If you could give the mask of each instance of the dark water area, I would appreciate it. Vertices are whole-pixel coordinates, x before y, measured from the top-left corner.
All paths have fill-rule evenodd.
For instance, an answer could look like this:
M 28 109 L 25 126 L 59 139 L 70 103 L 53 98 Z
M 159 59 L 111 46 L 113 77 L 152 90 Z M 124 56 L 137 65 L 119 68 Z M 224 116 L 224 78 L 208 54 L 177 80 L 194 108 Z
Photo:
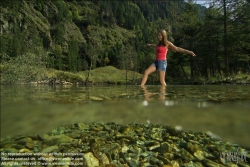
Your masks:
M 40 133 L 45 133 L 57 127 L 74 123 L 83 122 L 87 123 L 96 122 L 114 122 L 118 124 L 126 124 L 134 122 L 138 123 L 159 124 L 174 126 L 179 129 L 204 132 L 228 142 L 238 144 L 243 147 L 250 148 L 250 85 L 187 85 L 183 86 L 177 85 L 170 85 L 166 87 L 156 86 L 150 85 L 143 88 L 139 86 L 93 86 L 89 87 L 81 86 L 60 86 L 38 85 L 1 85 L 1 137 L 25 134 Z

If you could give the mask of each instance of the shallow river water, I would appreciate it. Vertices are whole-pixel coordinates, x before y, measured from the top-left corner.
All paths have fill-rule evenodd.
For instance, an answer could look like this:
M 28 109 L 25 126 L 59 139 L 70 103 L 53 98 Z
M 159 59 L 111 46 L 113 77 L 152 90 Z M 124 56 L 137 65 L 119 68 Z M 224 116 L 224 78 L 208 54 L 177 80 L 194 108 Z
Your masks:
M 81 86 L 60 86 L 38 85 L 1 85 L 1 137 L 23 134 L 40 133 L 46 132 L 58 126 L 81 122 L 89 123 L 94 122 L 114 122 L 120 124 L 127 124 L 133 122 L 142 123 L 161 124 L 173 126 L 179 129 L 206 132 L 222 140 L 238 144 L 243 147 L 250 148 L 250 85 L 170 85 L 166 87 L 156 86 L 150 85 L 143 88 L 139 86 L 93 86 L 89 87 Z

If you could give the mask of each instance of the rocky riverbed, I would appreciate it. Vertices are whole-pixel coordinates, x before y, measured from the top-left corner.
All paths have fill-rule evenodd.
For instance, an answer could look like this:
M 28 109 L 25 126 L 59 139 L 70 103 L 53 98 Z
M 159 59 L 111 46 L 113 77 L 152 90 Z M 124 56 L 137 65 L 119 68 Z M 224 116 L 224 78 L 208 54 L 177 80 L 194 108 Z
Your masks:
M 205 133 L 179 130 L 174 127 L 156 124 L 141 124 L 133 123 L 125 125 L 121 125 L 114 123 L 77 123 L 65 126 L 58 127 L 45 134 L 35 134 L 14 136 L 1 139 L 1 166 L 7 166 L 11 164 L 18 166 L 28 166 L 32 165 L 39 166 L 76 166 L 93 167 L 97 166 L 110 167 L 122 167 L 127 166 L 136 167 L 143 166 L 151 167 L 155 166 L 170 167 L 177 167 L 181 166 L 186 167 L 221 167 L 226 166 L 235 167 L 239 166 L 244 167 L 250 166 L 250 157 L 249 150 L 242 148 L 237 145 L 218 140 Z

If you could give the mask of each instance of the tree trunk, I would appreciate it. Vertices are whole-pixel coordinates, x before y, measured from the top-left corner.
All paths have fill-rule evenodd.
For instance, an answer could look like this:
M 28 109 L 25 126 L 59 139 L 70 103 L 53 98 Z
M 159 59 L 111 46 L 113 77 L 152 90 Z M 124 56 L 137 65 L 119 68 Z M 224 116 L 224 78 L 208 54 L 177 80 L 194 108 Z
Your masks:
M 223 5 L 224 17 L 223 22 L 224 20 L 224 53 L 225 69 L 225 75 L 228 76 L 229 74 L 229 64 L 228 55 L 227 40 L 227 13 L 226 4 L 226 0 L 223 0 Z
M 126 60 L 126 62 L 126 88 L 127 86 L 127 76 L 128 64 Z
M 193 70 L 194 62 L 192 58 L 190 60 L 191 79 L 193 79 L 194 78 L 194 69 Z M 187 75 L 185 74 L 185 75 Z M 187 76 L 186 77 L 187 77 Z
M 90 66 L 88 72 L 87 77 L 85 81 L 85 86 L 86 86 L 89 80 L 90 72 L 92 68 L 92 61 L 91 59 Z
M 181 65 L 180 66 L 185 76 L 186 80 L 188 80 L 188 77 L 185 71 Z

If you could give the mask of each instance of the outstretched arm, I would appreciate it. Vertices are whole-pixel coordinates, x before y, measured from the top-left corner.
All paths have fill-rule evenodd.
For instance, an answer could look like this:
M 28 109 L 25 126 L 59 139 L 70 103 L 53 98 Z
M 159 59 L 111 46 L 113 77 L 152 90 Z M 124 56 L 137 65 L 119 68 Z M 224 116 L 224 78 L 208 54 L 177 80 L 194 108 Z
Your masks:
M 155 44 L 147 44 L 147 46 L 155 47 L 157 45 Z
M 183 53 L 193 55 L 191 56 L 196 56 L 193 52 L 179 47 L 176 47 L 173 43 L 169 42 L 168 45 L 169 48 L 174 51 Z

